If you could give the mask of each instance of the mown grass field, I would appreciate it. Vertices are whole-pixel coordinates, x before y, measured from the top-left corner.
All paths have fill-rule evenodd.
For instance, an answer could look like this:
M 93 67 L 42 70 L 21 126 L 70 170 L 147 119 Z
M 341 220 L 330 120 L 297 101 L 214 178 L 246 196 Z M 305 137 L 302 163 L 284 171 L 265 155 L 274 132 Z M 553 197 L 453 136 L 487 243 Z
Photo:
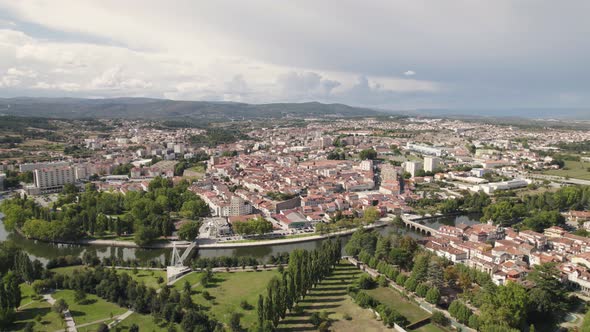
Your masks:
M 426 325 L 425 325 L 417 329 L 413 330 L 413 332 L 445 332 L 449 331 L 447 329 L 443 329 L 431 323 Z
M 201 283 L 202 273 L 193 273 L 188 275 L 174 284 L 174 287 L 181 291 L 184 287 L 185 280 L 189 282 L 193 289 L 193 293 L 192 297 L 194 302 L 205 307 L 214 318 L 223 323 L 228 324 L 233 312 L 239 312 L 242 316 L 241 323 L 242 327 L 247 328 L 256 322 L 257 317 L 255 308 L 258 300 L 258 295 L 262 294 L 266 291 L 266 287 L 271 278 L 275 276 L 279 276 L 279 272 L 275 270 L 267 270 L 269 271 L 245 272 L 228 272 L 214 273 L 213 278 L 205 288 Z M 245 300 L 252 306 L 252 310 L 245 310 L 240 307 L 241 300 Z M 203 296 L 203 291 L 207 291 L 212 296 L 212 300 L 206 300 Z
M 362 272 L 353 266 L 344 261 L 336 267 L 332 275 L 324 280 L 315 288 L 311 290 L 304 300 L 299 302 L 299 305 L 304 311 L 303 315 L 296 315 L 293 313 L 288 313 L 285 319 L 280 322 L 278 331 L 316 331 L 317 329 L 310 322 L 311 313 L 326 311 L 332 321 L 331 331 L 338 331 L 351 332 L 361 331 L 365 332 L 382 331 L 386 329 L 381 322 L 376 320 L 374 315 L 370 310 L 364 309 L 355 304 L 347 293 L 347 288 L 360 276 Z M 346 320 L 344 316 L 350 316 L 352 320 Z
M 54 331 L 62 329 L 66 326 L 60 315 L 51 310 L 51 305 L 42 299 L 31 302 L 30 299 L 25 306 L 16 312 L 16 318 L 13 324 L 9 327 L 8 331 L 22 331 L 28 322 L 34 322 L 34 331 Z
M 122 274 L 126 273 L 134 280 L 140 283 L 144 283 L 148 287 L 156 289 L 162 288 L 161 287 L 166 284 L 166 271 L 162 270 L 144 270 L 138 269 L 136 274 L 133 270 L 125 269 L 116 269 L 117 274 Z M 158 282 L 159 278 L 162 278 L 163 284 Z
M 543 174 L 550 175 L 560 176 L 586 180 L 590 180 L 590 173 L 587 168 L 590 168 L 590 163 L 588 162 L 572 161 L 566 160 L 565 165 L 563 169 L 555 170 L 549 170 L 543 171 Z
M 127 309 L 119 307 L 118 305 L 108 302 L 98 296 L 91 294 L 87 294 L 85 302 L 77 303 L 74 300 L 75 291 L 71 290 L 59 290 L 52 295 L 56 300 L 60 299 L 64 299 L 68 305 L 73 318 L 77 325 L 89 323 L 99 320 L 106 319 L 125 313 Z
M 380 302 L 389 306 L 403 315 L 412 323 L 428 318 L 431 314 L 420 308 L 420 306 L 403 297 L 398 291 L 389 287 L 379 287 L 371 290 L 366 290 L 367 293 Z

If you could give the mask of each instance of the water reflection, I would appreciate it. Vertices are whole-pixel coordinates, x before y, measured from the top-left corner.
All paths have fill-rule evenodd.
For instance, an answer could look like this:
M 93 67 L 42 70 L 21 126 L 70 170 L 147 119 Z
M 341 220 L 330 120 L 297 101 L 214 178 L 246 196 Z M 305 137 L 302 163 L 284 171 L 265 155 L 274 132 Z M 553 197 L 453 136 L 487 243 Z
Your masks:
M 166 257 L 170 257 L 171 249 L 154 249 L 128 248 L 105 246 L 90 246 L 59 244 L 55 244 L 27 239 L 17 234 L 9 233 L 5 230 L 4 226 L 0 221 L 0 241 L 11 240 L 30 255 L 44 262 L 55 257 L 69 255 L 80 256 L 87 252 L 95 253 L 99 258 L 108 257 L 124 259 L 131 259 L 136 258 L 143 262 L 155 260 L 165 263 Z M 198 253 L 201 257 L 236 256 L 252 256 L 263 260 L 276 255 L 296 249 L 303 249 L 312 250 L 320 246 L 322 240 L 298 243 L 264 246 L 214 249 L 200 249 Z M 443 217 L 424 221 L 424 223 L 436 229 L 442 225 L 455 225 L 461 223 L 472 225 L 479 222 L 479 215 L 471 215 L 467 216 L 461 216 Z M 398 232 L 420 238 L 421 234 L 415 233 L 392 225 L 377 229 L 383 235 L 393 232 Z M 345 236 L 341 238 L 343 248 L 350 236 Z

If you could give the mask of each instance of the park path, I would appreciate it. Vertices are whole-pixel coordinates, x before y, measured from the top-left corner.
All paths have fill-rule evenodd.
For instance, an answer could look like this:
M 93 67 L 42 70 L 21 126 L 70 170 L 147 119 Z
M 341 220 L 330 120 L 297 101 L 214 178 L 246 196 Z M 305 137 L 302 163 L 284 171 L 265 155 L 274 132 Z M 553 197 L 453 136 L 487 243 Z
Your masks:
M 134 313 L 134 311 L 132 310 L 128 310 L 128 311 L 116 317 L 114 321 L 109 324 L 108 325 L 109 329 L 110 329 L 117 325 L 124 320 Z
M 68 309 L 63 312 L 65 321 L 67 326 L 66 331 L 69 332 L 77 332 L 77 330 L 75 322 L 73 318 L 69 309 Z M 44 294 L 43 297 L 47 302 L 51 305 L 55 304 L 56 301 L 51 294 Z

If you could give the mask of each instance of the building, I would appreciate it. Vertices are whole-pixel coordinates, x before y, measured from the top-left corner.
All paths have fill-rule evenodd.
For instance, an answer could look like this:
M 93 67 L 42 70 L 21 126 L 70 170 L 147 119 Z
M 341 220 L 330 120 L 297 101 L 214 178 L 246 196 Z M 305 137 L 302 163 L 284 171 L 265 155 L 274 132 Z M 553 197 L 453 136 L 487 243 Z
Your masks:
M 424 170 L 427 172 L 433 172 L 437 169 L 439 168 L 441 162 L 440 158 L 434 157 L 425 157 L 424 160 Z
M 230 200 L 228 215 L 229 216 L 237 216 L 248 215 L 252 213 L 252 205 L 240 197 L 238 196 L 232 196 Z
M 423 145 L 411 143 L 408 142 L 406 146 L 407 148 L 408 149 L 422 154 L 429 155 L 437 156 L 441 156 L 443 155 L 443 151 L 442 149 L 426 145 Z
M 62 166 L 60 167 L 55 167 L 36 169 L 33 171 L 34 179 L 34 187 L 37 193 L 59 192 L 65 184 L 73 184 L 76 180 L 74 167 L 68 166 Z
M 51 162 L 33 163 L 20 164 L 19 169 L 20 172 L 24 172 L 33 171 L 37 169 L 48 168 L 53 168 L 65 166 L 69 166 L 70 164 L 69 162 L 65 161 L 59 161 L 55 162 Z
M 411 161 L 409 161 L 405 163 L 405 168 L 406 172 L 410 173 L 412 177 L 415 177 L 418 171 L 423 169 L 423 166 L 421 162 Z

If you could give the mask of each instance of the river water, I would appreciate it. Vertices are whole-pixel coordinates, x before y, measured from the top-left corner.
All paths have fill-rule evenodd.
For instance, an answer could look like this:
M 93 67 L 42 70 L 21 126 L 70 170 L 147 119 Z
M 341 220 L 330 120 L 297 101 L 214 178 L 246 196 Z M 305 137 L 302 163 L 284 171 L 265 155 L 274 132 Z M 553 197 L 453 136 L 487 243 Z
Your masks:
M 50 259 L 60 256 L 70 255 L 79 256 L 87 251 L 94 252 L 100 257 L 117 257 L 125 259 L 136 258 L 142 261 L 158 260 L 164 262 L 166 257 L 170 258 L 171 249 L 157 249 L 127 248 L 108 246 L 90 246 L 49 243 L 27 239 L 15 233 L 8 233 L 0 221 L 0 242 L 9 240 L 32 256 L 44 262 Z M 322 240 L 297 243 L 250 247 L 214 249 L 199 249 L 198 256 L 205 257 L 232 256 L 252 256 L 264 260 L 271 256 L 297 249 L 303 249 L 312 250 L 320 246 Z M 455 225 L 460 223 L 471 224 L 478 223 L 479 215 L 464 215 L 462 216 L 442 217 L 423 221 L 423 223 L 436 229 L 442 225 Z M 388 226 L 376 229 L 382 234 L 397 232 L 407 233 L 415 237 L 421 237 L 420 234 L 406 231 L 395 226 Z M 343 246 L 347 242 L 350 236 L 342 236 Z

